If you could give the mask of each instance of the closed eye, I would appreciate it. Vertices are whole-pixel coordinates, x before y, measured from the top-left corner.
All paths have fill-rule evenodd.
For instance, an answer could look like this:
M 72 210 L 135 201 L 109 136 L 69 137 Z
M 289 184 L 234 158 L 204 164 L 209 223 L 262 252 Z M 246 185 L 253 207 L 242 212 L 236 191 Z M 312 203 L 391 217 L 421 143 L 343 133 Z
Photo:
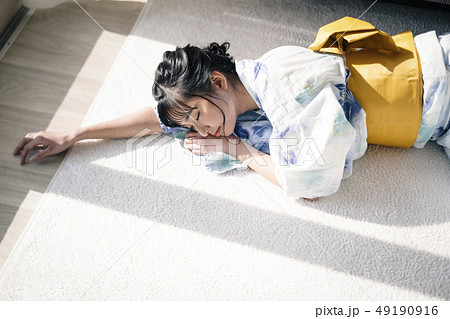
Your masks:
M 198 112 L 197 115 L 196 121 L 198 121 L 200 116 L 200 112 Z M 194 130 L 194 128 L 195 127 L 191 126 L 191 130 Z

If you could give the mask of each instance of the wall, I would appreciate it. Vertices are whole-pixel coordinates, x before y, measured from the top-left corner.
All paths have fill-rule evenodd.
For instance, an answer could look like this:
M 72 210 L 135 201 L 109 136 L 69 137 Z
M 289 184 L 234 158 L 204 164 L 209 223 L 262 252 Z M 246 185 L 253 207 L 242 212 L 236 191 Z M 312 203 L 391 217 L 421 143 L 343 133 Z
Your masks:
M 1 0 L 0 3 L 0 33 L 1 35 L 21 5 L 21 1 L 19 0 Z

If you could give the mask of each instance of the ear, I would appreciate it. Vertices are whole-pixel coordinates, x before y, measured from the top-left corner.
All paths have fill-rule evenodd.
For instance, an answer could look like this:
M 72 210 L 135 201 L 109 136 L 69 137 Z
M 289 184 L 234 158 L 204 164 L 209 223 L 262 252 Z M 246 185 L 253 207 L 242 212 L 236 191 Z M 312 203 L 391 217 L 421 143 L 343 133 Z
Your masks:
M 217 71 L 213 71 L 211 75 L 211 81 L 214 89 L 220 88 L 221 89 L 226 90 L 228 85 L 226 77 L 221 73 Z

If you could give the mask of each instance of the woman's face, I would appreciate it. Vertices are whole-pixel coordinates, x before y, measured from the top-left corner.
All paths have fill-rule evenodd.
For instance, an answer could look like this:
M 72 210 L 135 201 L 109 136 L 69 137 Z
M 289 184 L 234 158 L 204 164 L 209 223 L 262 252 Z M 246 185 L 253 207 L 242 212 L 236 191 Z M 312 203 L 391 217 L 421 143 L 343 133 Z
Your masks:
M 186 121 L 182 124 L 187 127 L 191 128 L 200 134 L 205 137 L 209 134 L 215 136 L 228 136 L 232 134 L 234 130 L 237 116 L 236 113 L 234 89 L 229 85 L 224 75 L 215 71 L 212 74 L 211 79 L 213 86 L 213 91 L 210 95 L 206 95 L 205 98 L 198 97 L 194 97 L 185 102 L 186 104 L 194 108 Z M 225 117 L 225 125 L 224 122 L 224 115 Z M 213 103 L 214 103 L 218 106 L 216 107 Z
M 222 98 L 214 98 L 210 96 L 206 96 L 207 100 L 199 97 L 195 97 L 187 101 L 187 104 L 195 109 L 190 113 L 190 117 L 182 124 L 185 126 L 191 128 L 200 134 L 205 137 L 209 135 L 218 136 L 228 136 L 232 134 L 234 130 L 236 119 L 236 115 L 230 107 L 230 102 L 226 103 L 226 99 Z M 217 96 L 213 92 L 212 96 Z M 217 108 L 219 107 L 223 112 L 223 113 Z M 214 102 L 218 107 L 211 103 Z M 224 114 L 225 116 L 225 126 L 224 123 Z

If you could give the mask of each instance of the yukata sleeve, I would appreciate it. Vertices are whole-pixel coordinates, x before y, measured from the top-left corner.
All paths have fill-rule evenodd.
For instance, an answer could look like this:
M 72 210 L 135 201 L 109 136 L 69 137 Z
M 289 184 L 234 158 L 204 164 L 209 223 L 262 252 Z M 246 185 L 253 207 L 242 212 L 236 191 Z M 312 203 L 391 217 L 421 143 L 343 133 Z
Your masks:
M 446 127 L 448 128 L 449 118 L 450 112 L 448 111 L 450 107 L 450 71 L 446 69 L 445 48 L 440 43 L 435 31 L 430 31 L 416 36 L 414 39 L 420 58 L 422 72 L 423 86 L 423 99 L 421 123 L 418 135 L 413 145 L 415 148 L 423 148 L 429 139 L 433 140 L 437 139 Z M 450 49 L 450 33 L 447 37 L 447 45 Z
M 265 78 L 254 81 L 257 92 L 264 91 L 262 102 L 264 110 L 273 127 L 269 148 L 271 157 L 275 167 L 275 175 L 283 190 L 287 196 L 310 198 L 328 196 L 334 193 L 339 189 L 342 178 L 349 176 L 351 167 L 345 162 L 350 163 L 355 155 L 361 156 L 365 148 L 361 138 L 361 145 L 355 146 L 357 131 L 348 120 L 342 104 L 345 100 L 338 87 L 345 88 L 347 73 L 344 62 L 341 57 L 316 53 L 304 48 L 289 46 L 273 49 L 264 61 L 261 70 L 267 70 Z
M 356 134 L 355 130 L 346 118 L 345 114 L 338 100 L 339 92 L 337 88 L 329 84 L 324 87 L 302 111 L 283 122 L 280 121 L 271 137 L 270 148 L 271 157 L 275 165 L 275 175 L 287 196 L 303 197 L 307 198 L 329 196 L 337 191 L 341 182 L 347 155 L 353 144 Z

